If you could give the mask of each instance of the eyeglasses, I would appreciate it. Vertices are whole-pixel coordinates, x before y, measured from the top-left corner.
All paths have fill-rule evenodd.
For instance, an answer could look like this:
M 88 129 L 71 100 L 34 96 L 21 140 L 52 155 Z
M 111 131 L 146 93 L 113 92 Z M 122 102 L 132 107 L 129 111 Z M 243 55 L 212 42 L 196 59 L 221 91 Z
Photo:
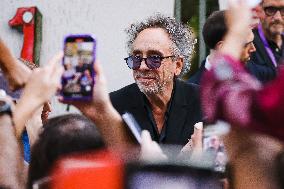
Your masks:
M 167 56 L 163 57 L 158 55 L 154 55 L 152 56 L 151 56 L 144 58 L 140 56 L 130 56 L 124 59 L 126 62 L 129 68 L 135 70 L 139 69 L 143 60 L 145 61 L 145 63 L 149 69 L 158 69 L 161 65 L 162 60 L 168 58 L 175 57 L 173 56 Z
M 269 7 L 265 7 L 263 8 L 266 15 L 269 16 L 273 16 L 278 12 L 276 11 L 280 11 L 281 16 L 284 16 L 284 7 L 279 7 L 267 6 Z

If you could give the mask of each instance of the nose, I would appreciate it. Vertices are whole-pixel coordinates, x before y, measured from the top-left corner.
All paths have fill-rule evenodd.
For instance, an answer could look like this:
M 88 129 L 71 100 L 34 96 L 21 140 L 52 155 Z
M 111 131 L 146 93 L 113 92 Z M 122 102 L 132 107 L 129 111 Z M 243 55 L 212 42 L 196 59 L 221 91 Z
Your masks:
M 146 61 L 147 60 L 143 59 L 140 66 L 139 70 L 145 70 L 149 69 L 146 64 Z
M 278 10 L 273 17 L 275 18 L 273 19 L 282 19 L 282 17 L 280 11 Z
M 256 49 L 253 43 L 252 43 L 250 47 L 250 53 L 257 51 L 256 50 Z

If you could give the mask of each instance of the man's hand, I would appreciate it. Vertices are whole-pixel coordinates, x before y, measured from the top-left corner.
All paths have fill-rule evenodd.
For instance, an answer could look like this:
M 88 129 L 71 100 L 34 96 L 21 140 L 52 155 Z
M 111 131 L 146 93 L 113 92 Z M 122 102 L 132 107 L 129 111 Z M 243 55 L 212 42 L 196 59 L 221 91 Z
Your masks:
M 245 43 L 245 40 L 249 33 L 251 29 L 250 24 L 251 26 L 252 20 L 252 12 L 246 1 L 248 0 L 241 0 L 237 1 L 233 0 L 229 0 L 229 9 L 226 13 L 226 20 L 228 27 L 228 31 L 225 38 L 223 45 L 221 49 L 221 53 L 230 55 L 236 59 L 239 60 L 241 55 L 242 50 Z
M 77 101 L 68 100 L 64 102 L 62 96 L 59 100 L 64 103 L 73 105 L 77 108 L 86 116 L 94 122 L 102 135 L 108 146 L 114 148 L 115 150 L 119 149 L 124 150 L 128 149 L 129 145 L 133 145 L 133 141 L 131 140 L 131 136 L 120 115 L 113 107 L 107 90 L 106 80 L 101 67 L 97 61 L 94 65 L 94 70 L 96 74 L 95 77 L 95 82 L 93 92 L 93 96 L 91 102 Z
M 99 62 L 95 62 L 94 64 L 95 78 L 95 82 L 94 86 L 93 93 L 92 101 L 87 103 L 83 101 L 63 100 L 63 96 L 62 98 L 61 96 L 59 100 L 63 103 L 72 105 L 79 109 L 80 111 L 88 116 L 89 113 L 91 113 L 93 117 L 100 117 L 100 112 L 110 108 L 111 104 L 111 102 L 108 93 L 107 87 L 107 83 L 100 64 Z
M 38 68 L 34 69 L 24 89 L 22 96 L 27 98 L 28 97 L 32 99 L 41 105 L 42 104 L 50 99 L 56 92 L 60 87 L 60 79 L 63 72 L 63 68 L 59 62 L 62 58 L 62 53 L 61 53 L 51 59 L 47 65 L 42 68 Z
M 52 59 L 46 66 L 42 68 L 38 68 L 32 71 L 32 73 L 24 89 L 21 97 L 15 109 L 14 120 L 15 125 L 16 129 L 16 136 L 20 138 L 25 124 L 27 120 L 31 118 L 35 111 L 52 97 L 60 87 L 60 79 L 63 72 L 63 67 L 58 63 L 62 58 L 62 52 Z
M 140 158 L 143 160 L 148 161 L 156 161 L 167 160 L 167 157 L 163 152 L 160 147 L 156 142 L 152 140 L 149 132 L 145 130 L 142 131 L 142 137 L 141 135 L 142 140 L 141 145 L 141 154 Z
M 199 122 L 194 125 L 194 132 L 191 136 L 191 138 L 187 144 L 182 148 L 181 153 L 188 153 L 190 152 L 196 154 L 201 154 L 203 149 L 203 123 L 201 122 Z

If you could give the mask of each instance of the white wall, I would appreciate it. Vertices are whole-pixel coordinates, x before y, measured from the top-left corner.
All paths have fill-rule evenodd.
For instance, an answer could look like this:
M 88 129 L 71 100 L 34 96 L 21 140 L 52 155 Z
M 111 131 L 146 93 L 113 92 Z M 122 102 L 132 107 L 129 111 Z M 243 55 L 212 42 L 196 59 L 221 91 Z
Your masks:
M 41 55 L 41 65 L 45 64 L 56 52 L 62 49 L 64 36 L 71 33 L 87 33 L 94 34 L 97 39 L 97 56 L 103 66 L 108 82 L 109 91 L 113 91 L 133 82 L 131 72 L 122 59 L 127 56 L 125 45 L 126 36 L 124 30 L 131 23 L 142 19 L 156 12 L 160 12 L 172 16 L 174 12 L 174 0 L 24 0 L 0 0 L 1 4 L 0 19 L 0 36 L 12 50 L 15 55 L 19 57 L 22 44 L 22 35 L 8 26 L 8 22 L 15 14 L 18 7 L 33 6 L 38 7 L 43 16 L 43 35 Z M 64 109 L 53 100 L 54 109 L 53 114 L 61 113 Z

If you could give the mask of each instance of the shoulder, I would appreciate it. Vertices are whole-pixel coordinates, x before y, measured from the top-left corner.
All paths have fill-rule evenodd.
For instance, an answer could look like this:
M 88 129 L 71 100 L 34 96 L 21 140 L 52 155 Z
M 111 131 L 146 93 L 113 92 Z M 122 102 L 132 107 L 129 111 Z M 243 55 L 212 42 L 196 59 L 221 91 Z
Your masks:
M 201 65 L 197 71 L 185 82 L 189 83 L 193 83 L 199 85 L 200 85 L 200 82 L 203 74 L 206 69 L 205 70 L 205 66 L 206 60 L 203 60 L 201 63 Z
M 205 70 L 200 70 L 202 69 L 199 70 L 187 80 L 187 83 L 191 83 L 199 85 L 200 83 L 201 78 L 204 71 Z
M 135 83 L 128 85 L 118 90 L 114 91 L 110 93 L 110 98 L 113 105 L 116 109 L 122 106 L 122 107 L 127 106 L 137 101 L 141 95 L 141 93 L 138 87 Z
M 110 93 L 110 98 L 113 99 L 124 97 L 126 96 L 124 95 L 127 95 L 131 93 L 138 93 L 140 91 L 138 87 L 135 83 L 133 83 L 131 84 L 126 86 L 122 88 L 117 90 Z
M 192 83 L 187 83 L 183 81 L 177 79 L 175 93 L 173 103 L 176 107 L 175 111 L 186 111 L 187 117 L 187 123 L 192 126 L 197 122 L 202 120 L 202 115 L 200 99 L 200 86 Z M 177 109 L 181 108 L 180 109 L 180 110 Z
M 184 89 L 191 90 L 197 90 L 199 89 L 199 85 L 193 83 L 189 83 L 181 79 L 177 79 L 176 82 L 176 86 L 179 87 L 186 88 Z
M 189 83 L 179 79 L 177 79 L 176 84 L 176 90 L 178 93 L 182 93 L 187 97 L 191 97 L 195 99 L 198 98 L 199 100 L 199 92 L 200 86 L 196 84 L 192 83 Z

